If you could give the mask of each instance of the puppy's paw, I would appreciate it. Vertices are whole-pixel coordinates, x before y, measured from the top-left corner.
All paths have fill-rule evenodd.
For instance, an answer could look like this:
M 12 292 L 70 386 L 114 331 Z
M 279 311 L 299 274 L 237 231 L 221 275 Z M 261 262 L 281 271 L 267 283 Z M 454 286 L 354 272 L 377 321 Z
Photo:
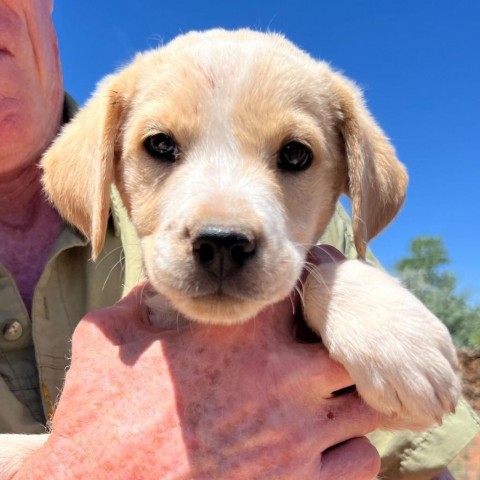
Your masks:
M 396 329 L 379 339 L 366 350 L 361 346 L 354 351 L 356 358 L 352 358 L 352 353 L 337 347 L 332 355 L 336 360 L 344 364 L 356 383 L 358 392 L 367 403 L 380 413 L 380 427 L 388 429 L 408 429 L 412 430 L 423 429 L 435 423 L 441 424 L 443 415 L 454 412 L 461 390 L 461 386 L 453 346 L 449 345 L 449 338 L 442 328 L 436 329 L 432 324 L 419 334 L 413 332 L 405 333 Z M 426 320 L 424 316 L 418 312 L 415 318 L 419 321 Z M 363 346 L 369 344 L 363 341 Z
M 447 329 L 417 298 L 386 273 L 362 262 L 348 260 L 343 262 L 320 265 L 314 275 L 310 275 L 305 284 L 304 305 L 306 319 L 313 329 L 319 333 L 332 358 L 344 365 L 356 383 L 358 392 L 366 402 L 381 414 L 381 427 L 391 429 L 423 429 L 434 423 L 441 423 L 444 414 L 453 412 L 460 395 L 460 382 L 456 352 Z

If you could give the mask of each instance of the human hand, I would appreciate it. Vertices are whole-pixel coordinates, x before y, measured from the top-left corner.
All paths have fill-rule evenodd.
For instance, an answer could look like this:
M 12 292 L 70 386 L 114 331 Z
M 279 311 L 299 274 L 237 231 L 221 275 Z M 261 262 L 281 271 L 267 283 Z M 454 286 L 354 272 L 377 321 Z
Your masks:
M 172 479 L 293 479 L 372 479 L 379 470 L 379 455 L 363 436 L 377 426 L 377 416 L 352 392 L 332 397 L 332 393 L 351 385 L 351 379 L 341 366 L 329 359 L 327 351 L 318 344 L 308 345 L 297 343 L 293 337 L 292 306 L 289 299 L 266 310 L 246 324 L 235 326 L 190 325 L 178 330 L 160 330 L 149 324 L 146 308 L 141 305 L 142 288 L 138 287 L 115 306 L 90 314 L 81 323 L 74 334 L 71 368 L 67 374 L 65 387 L 54 417 L 50 439 L 44 447 L 28 458 L 15 479 L 47 478 Z

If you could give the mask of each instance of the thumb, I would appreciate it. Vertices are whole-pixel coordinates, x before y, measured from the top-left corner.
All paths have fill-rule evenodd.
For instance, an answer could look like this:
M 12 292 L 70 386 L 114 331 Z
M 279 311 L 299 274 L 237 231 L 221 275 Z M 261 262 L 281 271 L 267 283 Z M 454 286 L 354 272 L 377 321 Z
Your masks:
M 327 263 L 337 262 L 345 260 L 347 258 L 339 250 L 332 246 L 325 244 L 320 245 L 316 245 L 312 248 L 310 250 L 307 255 L 307 262 L 312 263 L 316 265 Z
M 78 324 L 74 332 L 72 340 L 72 349 L 73 353 L 91 348 L 97 343 L 107 340 L 116 345 L 122 343 L 125 331 L 137 328 L 141 325 L 148 316 L 147 308 L 145 305 L 144 298 L 150 288 L 148 282 L 142 282 L 131 289 L 127 295 L 114 304 L 88 313 Z
M 145 297 L 149 295 L 153 292 L 153 288 L 149 282 L 145 280 L 137 284 L 123 297 L 119 301 L 114 304 L 114 307 L 118 307 L 130 309 L 131 308 L 137 308 L 144 303 Z

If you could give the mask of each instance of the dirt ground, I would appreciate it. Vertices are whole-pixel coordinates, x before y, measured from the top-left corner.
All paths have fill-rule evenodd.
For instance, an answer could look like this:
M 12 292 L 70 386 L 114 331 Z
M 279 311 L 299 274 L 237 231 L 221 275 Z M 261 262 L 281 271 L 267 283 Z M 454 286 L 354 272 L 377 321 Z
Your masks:
M 480 350 L 468 350 L 462 349 L 458 351 L 462 371 L 463 385 L 463 394 L 480 416 Z M 453 475 L 456 480 L 480 480 L 480 434 L 475 439 L 452 463 L 449 467 Z
M 475 410 L 480 413 L 480 350 L 474 350 L 460 349 L 458 353 L 462 371 L 463 385 L 463 393 Z

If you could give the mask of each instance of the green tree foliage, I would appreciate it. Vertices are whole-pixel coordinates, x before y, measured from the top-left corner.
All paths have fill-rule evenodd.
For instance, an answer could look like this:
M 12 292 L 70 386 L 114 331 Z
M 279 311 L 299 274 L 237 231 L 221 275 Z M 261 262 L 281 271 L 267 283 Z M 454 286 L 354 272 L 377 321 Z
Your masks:
M 413 239 L 409 247 L 409 255 L 398 262 L 394 266 L 396 273 L 404 285 L 410 290 L 440 319 L 446 324 L 457 346 L 480 347 L 480 305 L 472 305 L 466 292 L 457 292 L 457 278 L 453 273 L 445 268 L 450 262 L 447 251 L 441 237 L 421 236 Z

